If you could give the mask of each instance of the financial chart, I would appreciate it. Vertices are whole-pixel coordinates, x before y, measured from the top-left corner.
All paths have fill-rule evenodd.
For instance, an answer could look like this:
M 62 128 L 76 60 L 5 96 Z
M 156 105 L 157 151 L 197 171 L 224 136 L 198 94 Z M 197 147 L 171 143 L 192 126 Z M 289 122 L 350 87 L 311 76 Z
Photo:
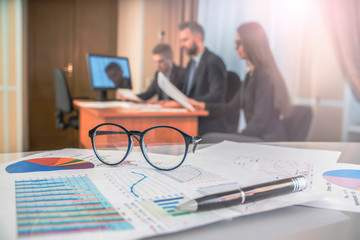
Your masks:
M 16 207 L 18 230 L 18 236 L 35 235 L 40 235 L 71 232 L 78 232 L 100 230 L 125 230 L 133 228 L 112 206 L 93 184 L 87 176 L 80 176 L 76 177 L 54 178 L 20 180 L 15 182 L 16 196 Z
M 231 218 L 312 201 L 317 198 L 305 193 L 296 193 L 289 197 L 285 196 L 214 211 L 194 212 L 181 212 L 176 209 L 180 204 L 207 194 L 229 190 L 259 182 L 269 181 L 273 178 L 291 176 L 297 174 L 312 174 L 312 165 L 307 162 L 284 160 L 279 156 L 272 155 L 266 158 L 245 152 L 250 148 L 246 144 L 246 148 L 232 148 L 242 150 L 224 158 L 214 158 L 215 154 L 189 157 L 187 163 L 173 171 L 159 171 L 148 165 L 140 154 L 134 154 L 124 163 L 116 167 L 99 168 L 98 162 L 89 151 L 70 151 L 67 155 L 56 152 L 47 153 L 37 157 L 22 159 L 17 162 L 29 166 L 33 164 L 38 168 L 49 167 L 64 167 L 66 171 L 40 171 L 35 174 L 23 173 L 13 173 L 0 177 L 0 189 L 3 193 L 3 201 L 0 207 L 0 238 L 11 239 L 26 237 L 45 237 L 57 239 L 117 239 L 140 238 L 184 230 Z M 339 172 L 330 172 L 321 178 L 340 185 Z M 40 158 L 54 158 L 42 166 L 42 161 L 31 161 Z M 85 162 L 91 163 L 94 168 L 85 169 Z M 344 179 L 356 179 L 348 174 Z M 345 185 L 351 190 L 357 186 Z M 5 216 L 11 216 L 8 221 Z
M 360 189 L 360 170 L 352 169 L 339 169 L 341 170 L 336 170 L 328 171 L 323 174 L 324 179 L 338 186 L 359 191 Z
M 50 158 L 39 158 L 26 160 L 14 163 L 6 167 L 6 171 L 9 173 L 23 173 L 27 172 L 48 171 L 66 170 L 77 169 L 87 169 L 95 167 L 93 163 L 79 159 L 71 158 L 63 158 L 54 157 Z

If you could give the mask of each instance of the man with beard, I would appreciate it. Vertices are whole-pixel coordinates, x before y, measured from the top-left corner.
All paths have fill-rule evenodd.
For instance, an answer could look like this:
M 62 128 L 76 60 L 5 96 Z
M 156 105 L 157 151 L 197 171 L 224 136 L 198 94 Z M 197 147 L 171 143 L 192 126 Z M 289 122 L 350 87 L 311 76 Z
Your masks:
M 180 34 L 180 46 L 191 58 L 187 65 L 185 72 L 185 79 L 182 91 L 185 95 L 198 101 L 213 103 L 218 103 L 225 102 L 225 97 L 227 89 L 227 73 L 226 68 L 221 58 L 216 55 L 207 49 L 204 44 L 204 30 L 197 22 L 183 22 L 178 27 Z M 223 118 L 200 117 L 199 122 L 199 134 L 201 135 L 207 132 L 223 132 L 225 128 Z

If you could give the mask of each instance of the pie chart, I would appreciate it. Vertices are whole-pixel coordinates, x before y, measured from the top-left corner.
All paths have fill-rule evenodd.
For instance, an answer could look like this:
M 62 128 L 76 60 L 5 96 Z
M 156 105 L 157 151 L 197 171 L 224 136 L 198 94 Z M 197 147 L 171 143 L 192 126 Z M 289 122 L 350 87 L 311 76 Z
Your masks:
M 336 170 L 328 171 L 323 174 L 323 178 L 329 182 L 341 187 L 342 187 L 355 190 L 360 191 L 360 170 L 348 169 L 343 169 L 339 170 Z
M 68 158 L 63 158 L 55 157 L 53 158 L 43 158 L 31 159 L 18 162 L 12 164 L 6 167 L 6 171 L 9 173 L 23 173 L 28 172 L 49 171 L 64 170 L 81 169 L 85 169 L 94 168 L 94 164 L 80 159 Z

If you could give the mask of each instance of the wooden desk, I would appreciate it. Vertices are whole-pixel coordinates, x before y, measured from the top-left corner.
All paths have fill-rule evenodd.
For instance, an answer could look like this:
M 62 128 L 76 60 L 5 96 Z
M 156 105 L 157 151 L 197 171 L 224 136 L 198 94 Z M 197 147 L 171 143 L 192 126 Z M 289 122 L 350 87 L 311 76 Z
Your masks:
M 198 134 L 198 117 L 208 115 L 208 111 L 180 112 L 157 112 L 155 111 L 151 112 L 143 111 L 140 109 L 130 109 L 115 107 L 117 108 L 103 108 L 87 107 L 81 106 L 82 100 L 74 100 L 74 104 L 79 110 L 79 147 L 91 148 L 91 142 L 88 134 L 89 130 L 99 124 L 109 122 L 118 124 L 130 130 L 137 130 L 142 131 L 150 127 L 158 125 L 167 125 L 175 127 L 190 135 L 195 136 Z

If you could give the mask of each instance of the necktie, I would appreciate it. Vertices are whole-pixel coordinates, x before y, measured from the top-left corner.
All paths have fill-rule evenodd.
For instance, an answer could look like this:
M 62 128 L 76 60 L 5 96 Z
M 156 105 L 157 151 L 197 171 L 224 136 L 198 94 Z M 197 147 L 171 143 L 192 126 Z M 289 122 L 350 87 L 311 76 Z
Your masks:
M 191 62 L 191 63 L 189 76 L 187 84 L 186 94 L 188 97 L 191 89 L 191 88 L 194 76 L 196 63 L 193 59 Z

